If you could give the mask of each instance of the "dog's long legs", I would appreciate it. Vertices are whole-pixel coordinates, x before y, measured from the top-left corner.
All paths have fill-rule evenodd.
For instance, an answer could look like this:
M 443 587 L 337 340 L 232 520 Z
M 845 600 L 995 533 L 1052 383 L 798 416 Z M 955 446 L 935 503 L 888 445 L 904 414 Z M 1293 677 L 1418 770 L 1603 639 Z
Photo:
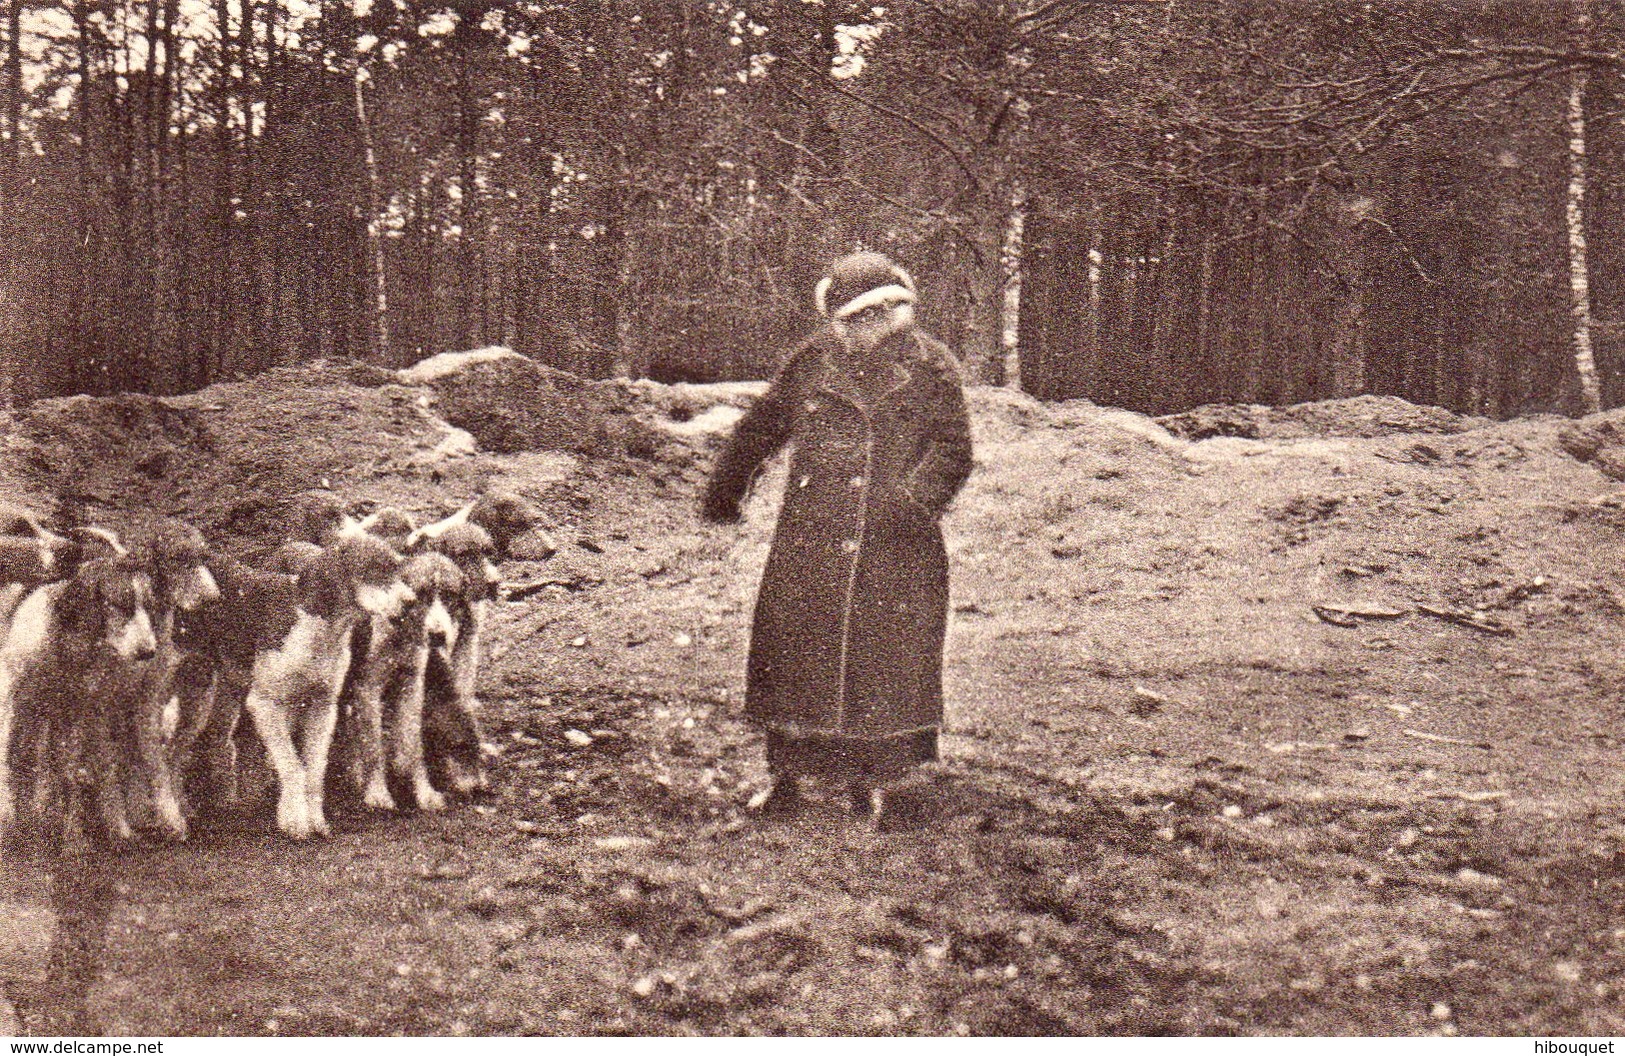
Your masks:
M 182 821 L 196 808 L 197 790 L 186 787 L 193 779 L 194 752 L 204 735 L 219 719 L 214 715 L 219 678 L 214 666 L 195 658 L 187 658 L 178 666 L 169 688 L 178 711 L 177 727 L 164 750 L 163 760 Z M 205 767 L 210 796 L 219 798 L 224 782 Z M 219 745 L 212 740 L 202 744 L 206 757 L 219 750 Z M 233 730 L 226 730 L 223 736 L 226 746 L 230 747 Z M 230 769 L 235 769 L 233 758 Z
M 150 796 L 152 810 L 159 827 L 171 838 L 186 839 L 187 827 L 180 801 L 177 773 L 171 756 L 170 747 L 181 733 L 178 723 L 169 738 L 165 737 L 165 716 L 172 700 L 177 700 L 179 661 L 172 657 L 164 657 L 155 662 L 155 668 L 141 686 L 133 740 L 136 770 L 144 778 L 143 797 Z
M 88 704 L 84 720 L 83 750 L 88 756 L 86 767 L 90 775 L 103 830 L 108 840 L 114 843 L 129 842 L 135 835 L 128 817 L 124 788 L 126 740 L 127 731 L 121 721 L 125 717 L 116 693 L 109 700 L 108 687 L 101 687 L 102 699 Z
M 129 689 L 106 669 L 92 671 L 76 690 L 64 685 L 52 686 L 46 697 L 50 713 L 66 727 L 77 727 L 79 731 L 79 752 L 77 765 L 90 781 L 90 801 L 94 802 L 102 833 L 109 842 L 117 844 L 133 839 L 134 831 L 128 818 L 124 781 L 128 769 L 131 733 Z M 87 809 L 82 821 L 87 827 L 94 823 Z
M 363 796 L 366 806 L 377 810 L 394 811 L 396 804 L 388 787 L 384 741 L 384 703 L 385 689 L 372 662 L 367 662 L 363 669 L 366 673 L 355 686 L 355 717 L 361 774 L 364 781 Z
M 290 710 L 296 703 L 285 703 L 271 699 L 251 688 L 245 706 L 265 747 L 268 758 L 277 776 L 279 787 L 277 822 L 279 829 L 293 839 L 308 839 L 313 830 L 310 814 L 310 777 L 294 746 L 292 735 L 293 715 Z
M 15 710 L 12 698 L 12 676 L 4 663 L 0 661 L 0 836 L 15 817 L 9 761 L 11 745 L 11 735 Z
M 338 707 L 335 692 L 330 699 L 312 702 L 303 709 L 298 717 L 305 767 L 308 818 L 311 833 L 326 836 L 330 830 L 324 814 L 324 793 L 328 757 L 336 727 Z
M 479 705 L 476 689 L 479 666 L 480 632 L 483 613 L 477 613 L 472 625 L 459 638 L 449 659 L 453 696 L 452 705 L 461 719 L 472 745 L 474 762 L 472 770 L 466 770 L 460 764 L 450 769 L 453 791 L 465 795 L 487 790 L 491 785 L 482 761 L 483 732 L 478 719 Z
M 416 804 L 421 811 L 438 811 L 446 808 L 445 796 L 434 788 L 429 778 L 424 749 L 423 728 L 425 697 L 425 674 L 429 658 L 429 648 L 423 645 L 413 655 L 413 666 L 397 704 L 394 729 L 393 768 L 396 773 L 410 780 Z
M 192 769 L 201 771 L 209 800 L 217 805 L 233 805 L 239 801 L 237 744 L 236 737 L 245 705 L 245 675 L 239 671 L 225 669 L 211 675 L 199 691 L 205 695 L 199 699 L 198 708 L 207 710 L 197 742 L 201 747 L 198 752 L 199 757 Z

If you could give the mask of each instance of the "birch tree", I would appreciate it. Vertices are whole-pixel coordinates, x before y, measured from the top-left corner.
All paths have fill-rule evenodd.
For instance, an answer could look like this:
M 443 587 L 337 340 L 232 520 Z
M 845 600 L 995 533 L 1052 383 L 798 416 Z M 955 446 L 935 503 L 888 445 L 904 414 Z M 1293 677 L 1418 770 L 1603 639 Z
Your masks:
M 1568 180 L 1565 206 L 1568 251 L 1569 298 L 1572 329 L 1572 345 L 1584 413 L 1593 414 L 1602 410 L 1601 392 L 1591 338 L 1592 319 L 1585 219 L 1586 169 L 1586 119 L 1584 103 L 1588 72 L 1584 66 L 1574 68 L 1570 76 L 1566 107 Z M 1588 41 L 1590 18 L 1586 0 L 1575 0 L 1576 39 L 1582 46 Z
M 386 263 L 383 241 L 379 166 L 365 99 L 365 88 L 369 74 L 358 53 L 352 78 L 355 115 L 364 162 L 363 169 L 366 184 L 365 213 L 372 309 L 371 331 L 372 337 L 371 350 L 374 360 L 380 363 L 389 363 L 390 344 L 389 302 Z

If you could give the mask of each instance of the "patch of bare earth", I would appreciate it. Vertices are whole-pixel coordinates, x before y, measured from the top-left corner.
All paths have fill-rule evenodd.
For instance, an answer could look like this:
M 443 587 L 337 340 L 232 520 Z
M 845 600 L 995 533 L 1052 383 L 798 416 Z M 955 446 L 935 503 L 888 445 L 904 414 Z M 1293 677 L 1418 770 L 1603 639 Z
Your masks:
M 4 455 L 15 490 L 117 509 L 149 502 L 189 516 L 239 550 L 273 542 L 280 502 L 313 486 L 429 514 L 495 485 L 531 495 L 558 520 L 562 551 L 549 563 L 510 561 L 482 686 L 502 784 L 500 799 L 433 817 L 340 815 L 334 839 L 307 847 L 282 842 L 259 813 L 232 819 L 181 847 L 131 853 L 92 1010 L 109 1033 L 999 1033 L 1616 1034 L 1625 1032 L 1625 868 L 1619 702 L 1625 611 L 1619 591 L 1618 416 L 1489 424 L 1395 401 L 1362 400 L 1285 409 L 1206 409 L 1164 424 L 1079 402 L 1046 407 L 1004 390 L 972 393 L 979 468 L 945 524 L 955 575 L 947 670 L 948 730 L 923 828 L 880 835 L 849 818 L 838 795 L 787 822 L 764 822 L 745 808 L 764 780 L 758 739 L 739 717 L 749 613 L 783 466 L 764 480 L 741 527 L 713 528 L 693 516 L 698 487 L 725 430 L 758 386 L 592 385 L 501 360 L 426 386 L 336 367 L 287 371 L 175 401 L 67 401 L 25 411 Z M 449 421 L 470 432 L 481 450 L 447 442 Z

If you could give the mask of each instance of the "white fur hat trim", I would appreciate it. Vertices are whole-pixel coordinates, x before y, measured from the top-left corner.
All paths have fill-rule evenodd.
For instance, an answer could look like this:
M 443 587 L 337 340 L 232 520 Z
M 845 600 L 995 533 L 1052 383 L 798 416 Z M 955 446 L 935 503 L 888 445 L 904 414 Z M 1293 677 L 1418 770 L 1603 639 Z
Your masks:
M 879 304 L 895 302 L 902 303 L 914 303 L 917 299 L 913 290 L 898 284 L 889 284 L 865 292 L 831 312 L 833 318 L 844 319 L 865 309 Z

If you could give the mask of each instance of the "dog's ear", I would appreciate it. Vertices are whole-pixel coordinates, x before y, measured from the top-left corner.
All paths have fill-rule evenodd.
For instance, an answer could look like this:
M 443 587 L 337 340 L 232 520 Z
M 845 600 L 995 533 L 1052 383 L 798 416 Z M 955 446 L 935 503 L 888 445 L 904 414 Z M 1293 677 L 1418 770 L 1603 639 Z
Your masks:
M 86 631 L 93 630 L 101 615 L 102 601 L 101 580 L 94 568 L 82 567 L 63 583 L 62 590 L 56 610 L 59 627 L 71 639 L 81 638 Z
M 83 544 L 87 549 L 99 551 L 102 556 L 127 556 L 128 550 L 118 535 L 112 530 L 100 525 L 81 525 L 70 530 L 69 535 Z
M 86 548 L 80 541 L 65 538 L 62 543 L 52 548 L 54 569 L 52 579 L 68 579 L 73 577 L 84 562 L 90 559 L 91 555 L 86 552 Z
M 489 558 L 482 558 L 479 563 L 479 569 L 480 577 L 475 584 L 479 591 L 479 596 L 484 600 L 498 600 L 500 596 L 500 591 L 502 579 L 499 569 Z
M 298 573 L 297 582 L 301 607 L 312 615 L 330 620 L 352 605 L 353 586 L 340 563 L 334 560 L 330 551 L 318 556 L 312 557 Z

